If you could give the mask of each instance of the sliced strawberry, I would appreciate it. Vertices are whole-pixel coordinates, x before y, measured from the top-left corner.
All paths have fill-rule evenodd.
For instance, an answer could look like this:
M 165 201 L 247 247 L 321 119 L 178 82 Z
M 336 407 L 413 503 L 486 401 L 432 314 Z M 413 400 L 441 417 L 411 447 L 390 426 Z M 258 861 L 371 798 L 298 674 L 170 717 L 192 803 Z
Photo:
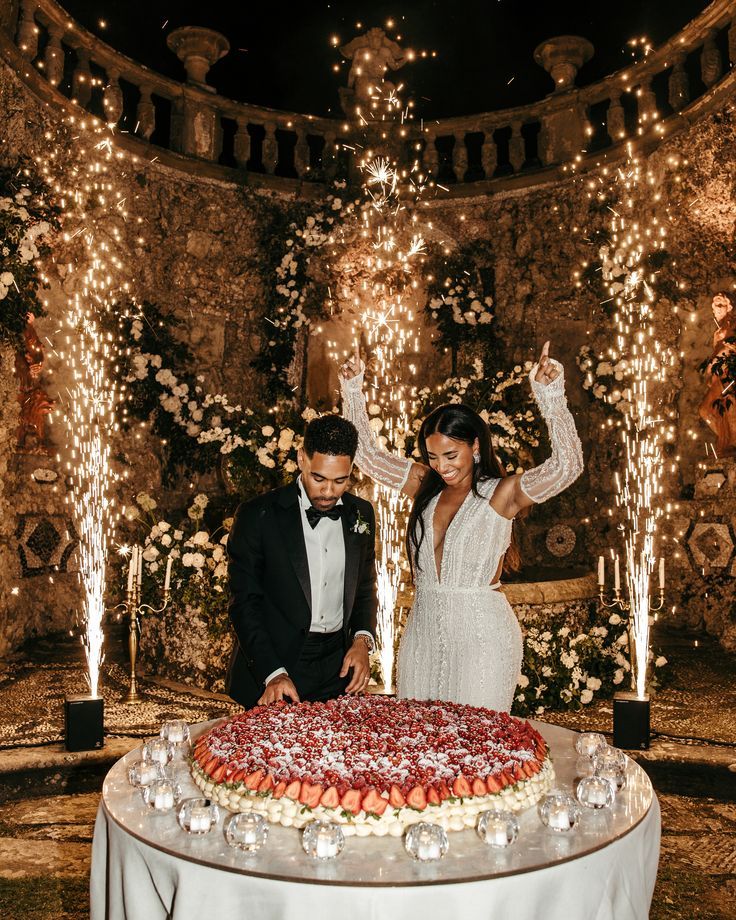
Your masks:
M 392 783 L 389 794 L 389 804 L 394 808 L 401 808 L 405 806 L 406 802 L 404 796 L 399 787 Z
M 249 790 L 256 791 L 264 776 L 263 769 L 259 769 L 245 777 L 245 785 Z
M 219 783 L 222 781 L 225 774 L 227 770 L 227 764 L 223 763 L 214 770 L 214 771 L 211 775 L 212 782 Z
M 202 765 L 203 772 L 210 776 L 217 768 L 220 764 L 220 760 L 215 756 L 213 756 Z
M 353 789 L 349 789 L 342 797 L 340 804 L 344 810 L 352 813 L 353 814 L 358 814 L 361 808 L 361 795 L 360 790 Z
M 424 786 L 416 785 L 410 791 L 407 796 L 407 804 L 412 808 L 421 811 L 425 810 L 427 806 L 427 798 Z
M 266 775 L 259 785 L 258 788 L 258 792 L 263 793 L 271 792 L 270 791 L 275 788 L 275 783 L 271 774 L 266 774 Z
M 301 782 L 298 780 L 294 780 L 293 782 L 289 783 L 284 793 L 285 796 L 295 801 L 298 801 L 300 793 L 301 787 Z
M 447 784 L 443 780 L 438 785 L 438 793 L 441 801 L 444 801 L 449 798 L 452 794 Z
M 379 794 L 373 787 L 363 796 L 362 803 L 362 809 L 366 812 L 375 812 L 375 808 L 378 804 L 380 802 L 384 801 Z
M 526 761 L 522 765 L 522 769 L 526 776 L 530 778 L 534 776 L 535 772 L 532 766 L 531 762 Z
M 310 793 L 312 786 L 312 784 L 306 781 L 302 781 L 298 801 L 302 804 L 307 804 L 307 799 Z
M 453 792 L 455 796 L 463 798 L 471 796 L 471 788 L 466 778 L 462 774 L 457 777 L 453 783 Z
M 514 764 L 513 771 L 516 781 L 522 780 L 526 778 L 526 774 L 522 768 L 519 764 Z
M 232 777 L 230 781 L 233 783 L 237 783 L 243 780 L 247 773 L 246 769 L 240 769 L 235 772 Z
M 427 792 L 427 800 L 429 804 L 435 805 L 439 805 L 441 801 L 438 791 L 434 786 L 429 786 Z
M 388 800 L 379 795 L 372 808 L 371 811 L 375 814 L 380 817 L 385 811 L 389 804 Z
M 478 796 L 483 796 L 487 794 L 487 787 L 485 782 L 481 779 L 476 777 L 472 782 L 472 791 L 473 795 Z
M 495 794 L 500 792 L 503 787 L 501 782 L 496 777 L 491 775 L 486 778 L 486 785 L 487 789 L 490 794 Z
M 533 760 L 528 763 L 534 774 L 540 773 L 541 769 L 541 765 L 538 760 Z
M 312 809 L 316 808 L 320 803 L 323 792 L 323 787 L 319 784 L 312 784 L 310 788 L 304 804 L 305 804 Z
M 340 803 L 340 797 L 335 786 L 333 785 L 328 788 L 322 795 L 320 802 L 322 805 L 328 808 L 337 808 Z
M 286 790 L 287 784 L 285 781 L 280 781 L 276 786 L 271 796 L 275 799 L 279 799 L 284 796 Z

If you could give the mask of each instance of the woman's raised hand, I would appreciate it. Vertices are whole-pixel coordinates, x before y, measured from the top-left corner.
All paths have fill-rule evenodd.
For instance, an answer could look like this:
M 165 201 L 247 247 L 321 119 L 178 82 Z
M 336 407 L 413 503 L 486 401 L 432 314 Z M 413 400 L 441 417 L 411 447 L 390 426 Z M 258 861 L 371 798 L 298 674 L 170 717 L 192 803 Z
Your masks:
M 360 373 L 362 363 L 358 355 L 353 353 L 339 369 L 339 374 L 345 381 L 352 379 Z
M 549 356 L 550 341 L 549 340 L 544 343 L 534 379 L 535 381 L 547 385 L 553 382 L 560 374 L 560 369 L 552 361 Z

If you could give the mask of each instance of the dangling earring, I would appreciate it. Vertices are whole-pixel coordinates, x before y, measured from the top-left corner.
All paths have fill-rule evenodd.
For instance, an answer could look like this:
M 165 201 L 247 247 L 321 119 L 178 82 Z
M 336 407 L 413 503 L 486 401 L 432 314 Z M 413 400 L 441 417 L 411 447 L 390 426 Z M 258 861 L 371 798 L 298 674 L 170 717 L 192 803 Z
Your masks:
M 480 453 L 477 449 L 473 454 L 473 461 L 476 465 L 480 463 L 481 455 L 480 457 Z

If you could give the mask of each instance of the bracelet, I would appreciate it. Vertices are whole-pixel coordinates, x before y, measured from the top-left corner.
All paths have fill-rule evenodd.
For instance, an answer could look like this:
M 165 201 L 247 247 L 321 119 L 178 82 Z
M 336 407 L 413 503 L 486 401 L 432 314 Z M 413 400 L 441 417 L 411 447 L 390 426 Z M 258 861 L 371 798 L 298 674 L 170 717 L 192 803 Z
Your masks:
M 362 640 L 365 644 L 367 648 L 369 653 L 373 652 L 375 648 L 375 642 L 372 637 L 370 637 L 366 634 L 361 634 L 354 637 L 354 641 L 358 640 Z

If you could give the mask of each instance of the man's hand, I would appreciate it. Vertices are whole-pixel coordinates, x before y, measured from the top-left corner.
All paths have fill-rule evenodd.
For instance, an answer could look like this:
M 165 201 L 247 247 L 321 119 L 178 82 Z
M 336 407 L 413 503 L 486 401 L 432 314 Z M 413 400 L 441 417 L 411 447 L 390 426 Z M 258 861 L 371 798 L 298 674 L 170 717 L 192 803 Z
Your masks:
M 264 692 L 258 701 L 258 705 L 266 705 L 289 698 L 293 702 L 297 703 L 301 702 L 295 686 L 287 674 L 280 674 L 272 679 L 267 685 Z
M 370 669 L 368 648 L 365 642 L 358 637 L 354 641 L 344 658 L 339 677 L 347 676 L 349 669 L 353 669 L 352 679 L 346 688 L 345 692 L 351 694 L 364 692 L 368 684 L 370 676 Z

